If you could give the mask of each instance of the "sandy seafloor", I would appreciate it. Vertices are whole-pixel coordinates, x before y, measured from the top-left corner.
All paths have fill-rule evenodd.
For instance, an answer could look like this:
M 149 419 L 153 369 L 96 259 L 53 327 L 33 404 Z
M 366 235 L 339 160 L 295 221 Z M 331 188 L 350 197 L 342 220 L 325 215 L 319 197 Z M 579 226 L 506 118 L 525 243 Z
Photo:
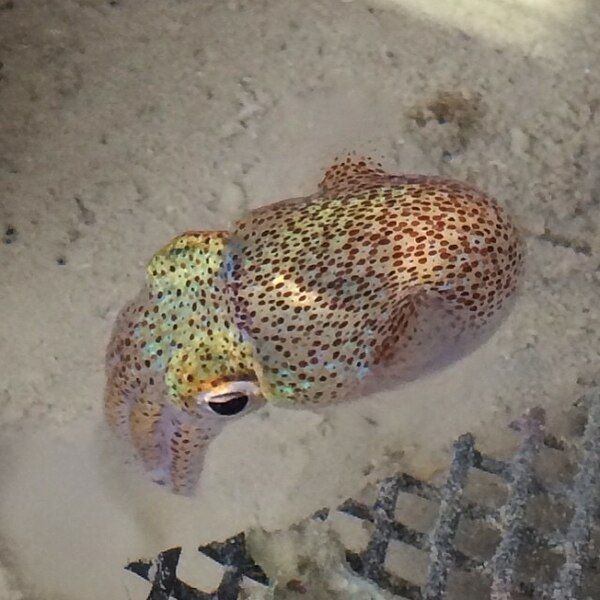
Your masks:
M 149 586 L 121 569 L 126 561 L 184 544 L 183 579 L 206 586 L 218 580 L 218 572 L 193 552 L 194 545 L 225 538 L 247 527 L 284 528 L 324 506 L 332 506 L 399 467 L 427 479 L 445 471 L 451 440 L 467 429 L 477 435 L 479 448 L 500 456 L 509 454 L 517 441 L 503 426 L 529 406 L 543 405 L 555 432 L 567 431 L 565 415 L 597 368 L 599 355 L 600 93 L 600 3 L 575 0 L 481 0 L 446 2 L 407 0 L 206 0 L 0 0 L 0 356 L 0 599 L 145 599 Z M 389 393 L 316 413 L 267 408 L 235 423 L 211 446 L 197 496 L 178 498 L 145 480 L 124 458 L 102 421 L 103 354 L 115 313 L 141 286 L 144 264 L 156 249 L 182 230 L 223 228 L 250 207 L 312 192 L 332 157 L 349 150 L 374 154 L 392 171 L 443 174 L 478 184 L 510 208 L 525 232 L 529 256 L 523 289 L 512 315 L 490 342 L 457 365 Z

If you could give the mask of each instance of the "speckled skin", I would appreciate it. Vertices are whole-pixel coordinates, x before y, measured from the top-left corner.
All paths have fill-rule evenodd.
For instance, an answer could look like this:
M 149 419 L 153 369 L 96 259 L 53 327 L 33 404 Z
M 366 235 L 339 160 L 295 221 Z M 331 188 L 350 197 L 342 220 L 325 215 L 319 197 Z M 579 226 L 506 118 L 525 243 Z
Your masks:
M 192 491 L 199 476 L 206 446 L 227 422 L 267 401 L 293 407 L 316 406 L 352 398 L 410 379 L 455 360 L 483 342 L 496 329 L 510 307 L 522 267 L 522 245 L 514 226 L 495 201 L 468 185 L 436 177 L 391 175 L 363 160 L 350 158 L 329 168 L 315 195 L 281 202 L 255 210 L 236 224 L 232 232 L 188 232 L 178 237 L 156 254 L 148 266 L 146 286 L 118 317 L 107 353 L 106 415 L 111 426 L 130 441 L 155 479 L 184 494 Z M 226 407 L 227 415 L 215 414 L 214 407 Z

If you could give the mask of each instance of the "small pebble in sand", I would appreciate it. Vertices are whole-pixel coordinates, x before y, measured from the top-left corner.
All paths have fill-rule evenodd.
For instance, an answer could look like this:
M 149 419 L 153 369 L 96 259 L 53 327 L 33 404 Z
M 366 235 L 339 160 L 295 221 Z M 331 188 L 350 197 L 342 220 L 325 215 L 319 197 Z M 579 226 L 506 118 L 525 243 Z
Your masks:
M 18 234 L 18 233 L 15 227 L 11 225 L 8 225 L 5 230 L 4 234 L 3 241 L 6 244 L 10 244 L 17 240 Z

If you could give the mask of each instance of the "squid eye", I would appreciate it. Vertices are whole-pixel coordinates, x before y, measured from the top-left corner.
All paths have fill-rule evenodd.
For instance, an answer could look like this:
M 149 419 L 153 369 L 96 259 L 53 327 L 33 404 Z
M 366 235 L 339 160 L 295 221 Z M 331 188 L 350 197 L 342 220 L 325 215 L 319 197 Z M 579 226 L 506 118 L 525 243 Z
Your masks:
M 264 399 L 261 394 L 260 389 L 255 381 L 241 380 L 239 381 L 231 381 L 215 390 L 202 393 L 197 399 L 197 403 L 199 410 L 223 417 L 232 417 L 240 414 L 251 407 L 257 408 L 264 403 Z
M 248 395 L 244 394 L 239 394 L 235 395 L 231 394 L 227 394 L 222 396 L 216 396 L 207 401 L 207 406 L 216 414 L 224 416 L 231 416 L 236 415 L 243 411 L 247 406 L 250 400 Z

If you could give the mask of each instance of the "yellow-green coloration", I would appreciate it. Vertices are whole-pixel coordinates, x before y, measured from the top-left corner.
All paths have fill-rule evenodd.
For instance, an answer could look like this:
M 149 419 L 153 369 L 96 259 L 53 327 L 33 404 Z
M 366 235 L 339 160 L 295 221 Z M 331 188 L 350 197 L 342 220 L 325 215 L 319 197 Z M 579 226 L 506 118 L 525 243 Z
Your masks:
M 148 266 L 146 286 L 118 317 L 107 353 L 106 415 L 112 427 L 131 442 L 154 478 L 180 492 L 190 492 L 198 479 L 206 447 L 228 421 L 267 401 L 295 407 L 316 406 L 349 399 L 408 380 L 458 359 L 479 345 L 496 329 L 510 308 L 522 269 L 522 243 L 510 219 L 495 201 L 469 185 L 436 177 L 391 175 L 361 159 L 348 159 L 329 168 L 315 195 L 281 202 L 252 211 L 228 232 L 188 232 L 158 252 Z
M 166 369 L 165 382 L 172 402 L 180 408 L 194 406 L 197 394 L 211 389 L 233 375 L 254 374 L 253 352 L 251 346 L 242 340 L 240 332 L 234 325 L 234 317 L 226 287 L 220 275 L 227 233 L 217 232 L 191 232 L 178 237 L 155 255 L 147 268 L 147 286 L 157 301 L 145 317 L 146 321 L 135 332 L 140 340 L 153 340 L 144 346 L 144 354 L 149 361 L 158 360 L 158 371 L 163 364 L 163 357 L 170 357 Z

